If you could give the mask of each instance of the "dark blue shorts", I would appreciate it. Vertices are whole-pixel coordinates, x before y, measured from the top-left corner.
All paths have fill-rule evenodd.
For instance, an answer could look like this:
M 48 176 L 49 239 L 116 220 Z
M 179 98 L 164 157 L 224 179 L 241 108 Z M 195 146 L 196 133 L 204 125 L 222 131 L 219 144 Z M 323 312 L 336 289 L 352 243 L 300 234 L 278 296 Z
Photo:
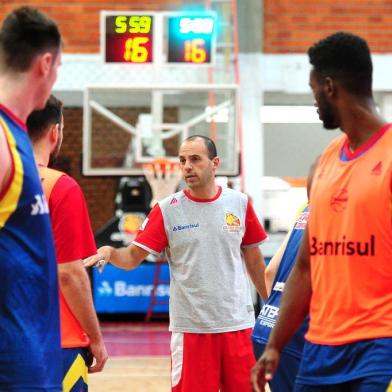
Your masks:
M 387 391 L 388 386 L 391 381 L 391 376 L 368 376 L 339 384 L 321 385 L 307 385 L 296 383 L 294 391 L 297 392 L 382 392 Z
M 63 392 L 88 392 L 88 367 L 91 363 L 91 356 L 87 348 L 62 348 L 63 370 Z
M 300 358 L 297 357 L 286 352 L 282 352 L 280 358 L 279 366 L 275 372 L 273 378 L 269 383 L 272 392 L 289 392 L 293 391 L 295 382 L 296 376 L 298 372 L 300 362 Z M 255 356 L 258 359 L 262 354 L 265 348 L 265 344 L 261 344 L 253 340 L 253 345 Z

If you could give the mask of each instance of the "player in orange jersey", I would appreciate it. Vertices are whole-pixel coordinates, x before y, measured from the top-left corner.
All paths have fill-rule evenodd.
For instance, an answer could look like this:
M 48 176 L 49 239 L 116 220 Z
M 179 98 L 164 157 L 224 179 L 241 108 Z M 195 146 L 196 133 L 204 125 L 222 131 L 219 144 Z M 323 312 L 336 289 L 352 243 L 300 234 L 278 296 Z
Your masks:
M 378 115 L 372 93 L 372 62 L 366 41 L 356 35 L 340 32 L 323 39 L 311 47 L 308 52 L 311 64 L 310 83 L 319 115 L 326 129 L 340 128 L 344 133 L 329 144 L 321 156 L 314 175 L 310 197 L 310 212 L 308 224 L 293 271 L 286 284 L 277 324 L 271 334 L 264 353 L 252 370 L 252 382 L 255 391 L 263 390 L 265 382 L 272 378 L 279 362 L 280 353 L 309 311 L 310 321 L 301 363 L 294 391 L 302 392 L 373 392 L 386 390 L 392 377 L 392 223 L 391 215 L 392 187 L 392 127 Z
M 63 373 L 63 391 L 68 392 L 88 392 L 87 372 L 92 373 L 102 371 L 108 356 L 103 340 L 98 321 L 94 308 L 89 278 L 81 259 L 95 253 L 96 246 L 84 197 L 79 186 L 73 178 L 62 172 L 47 167 L 50 160 L 55 158 L 59 152 L 62 140 L 63 128 L 62 102 L 51 95 L 44 109 L 32 112 L 27 120 L 27 125 L 39 170 L 43 188 L 49 207 L 55 244 L 59 283 L 61 338 Z M 95 364 L 90 363 L 95 359 Z

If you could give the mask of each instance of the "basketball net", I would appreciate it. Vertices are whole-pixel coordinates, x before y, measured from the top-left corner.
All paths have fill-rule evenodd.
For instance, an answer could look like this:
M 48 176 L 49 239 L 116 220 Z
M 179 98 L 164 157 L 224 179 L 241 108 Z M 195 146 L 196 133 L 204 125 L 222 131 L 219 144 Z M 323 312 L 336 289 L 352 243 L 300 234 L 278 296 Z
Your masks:
M 152 161 L 152 163 L 143 165 L 143 172 L 152 190 L 152 199 L 149 207 L 153 207 L 156 203 L 175 192 L 182 178 L 182 174 L 177 163 L 173 163 L 164 158 L 157 158 Z

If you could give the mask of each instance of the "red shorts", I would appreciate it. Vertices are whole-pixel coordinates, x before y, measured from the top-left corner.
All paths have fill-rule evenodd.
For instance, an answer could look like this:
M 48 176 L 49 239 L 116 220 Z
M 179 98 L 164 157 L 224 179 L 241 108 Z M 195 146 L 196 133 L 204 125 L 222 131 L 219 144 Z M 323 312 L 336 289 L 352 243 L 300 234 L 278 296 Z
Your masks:
M 251 392 L 250 377 L 250 371 L 255 362 L 250 336 L 252 329 L 246 329 L 241 331 L 207 334 L 185 333 L 172 333 L 171 344 L 171 354 L 172 368 L 171 372 L 173 392 Z

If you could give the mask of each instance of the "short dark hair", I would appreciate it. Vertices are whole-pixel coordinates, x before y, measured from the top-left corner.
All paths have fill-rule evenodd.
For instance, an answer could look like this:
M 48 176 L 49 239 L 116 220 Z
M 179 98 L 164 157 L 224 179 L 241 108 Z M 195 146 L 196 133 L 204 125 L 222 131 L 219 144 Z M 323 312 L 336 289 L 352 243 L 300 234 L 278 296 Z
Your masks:
M 40 11 L 30 7 L 21 7 L 14 10 L 5 17 L 0 33 L 0 65 L 6 69 L 11 69 L 17 72 L 23 72 L 28 70 L 34 58 L 38 55 L 46 51 L 58 54 L 61 44 L 61 36 L 57 24 Z
M 211 138 L 201 135 L 194 135 L 187 137 L 184 141 L 184 142 L 191 141 L 198 139 L 201 139 L 204 143 L 207 149 L 208 153 L 208 157 L 210 160 L 216 157 L 217 155 L 217 150 L 216 146 L 214 142 Z
M 349 32 L 338 32 L 323 39 L 316 43 L 308 49 L 309 60 L 314 69 L 316 76 L 323 78 L 328 76 L 341 82 L 348 92 L 355 95 L 361 95 L 372 96 L 372 72 L 373 70 L 370 52 L 367 42 L 362 38 Z
M 26 123 L 30 138 L 34 142 L 42 138 L 48 131 L 50 126 L 56 124 L 60 124 L 62 120 L 62 113 L 63 103 L 58 99 L 55 96 L 51 95 L 48 100 L 45 106 L 42 110 L 37 110 L 32 112 L 29 116 Z

